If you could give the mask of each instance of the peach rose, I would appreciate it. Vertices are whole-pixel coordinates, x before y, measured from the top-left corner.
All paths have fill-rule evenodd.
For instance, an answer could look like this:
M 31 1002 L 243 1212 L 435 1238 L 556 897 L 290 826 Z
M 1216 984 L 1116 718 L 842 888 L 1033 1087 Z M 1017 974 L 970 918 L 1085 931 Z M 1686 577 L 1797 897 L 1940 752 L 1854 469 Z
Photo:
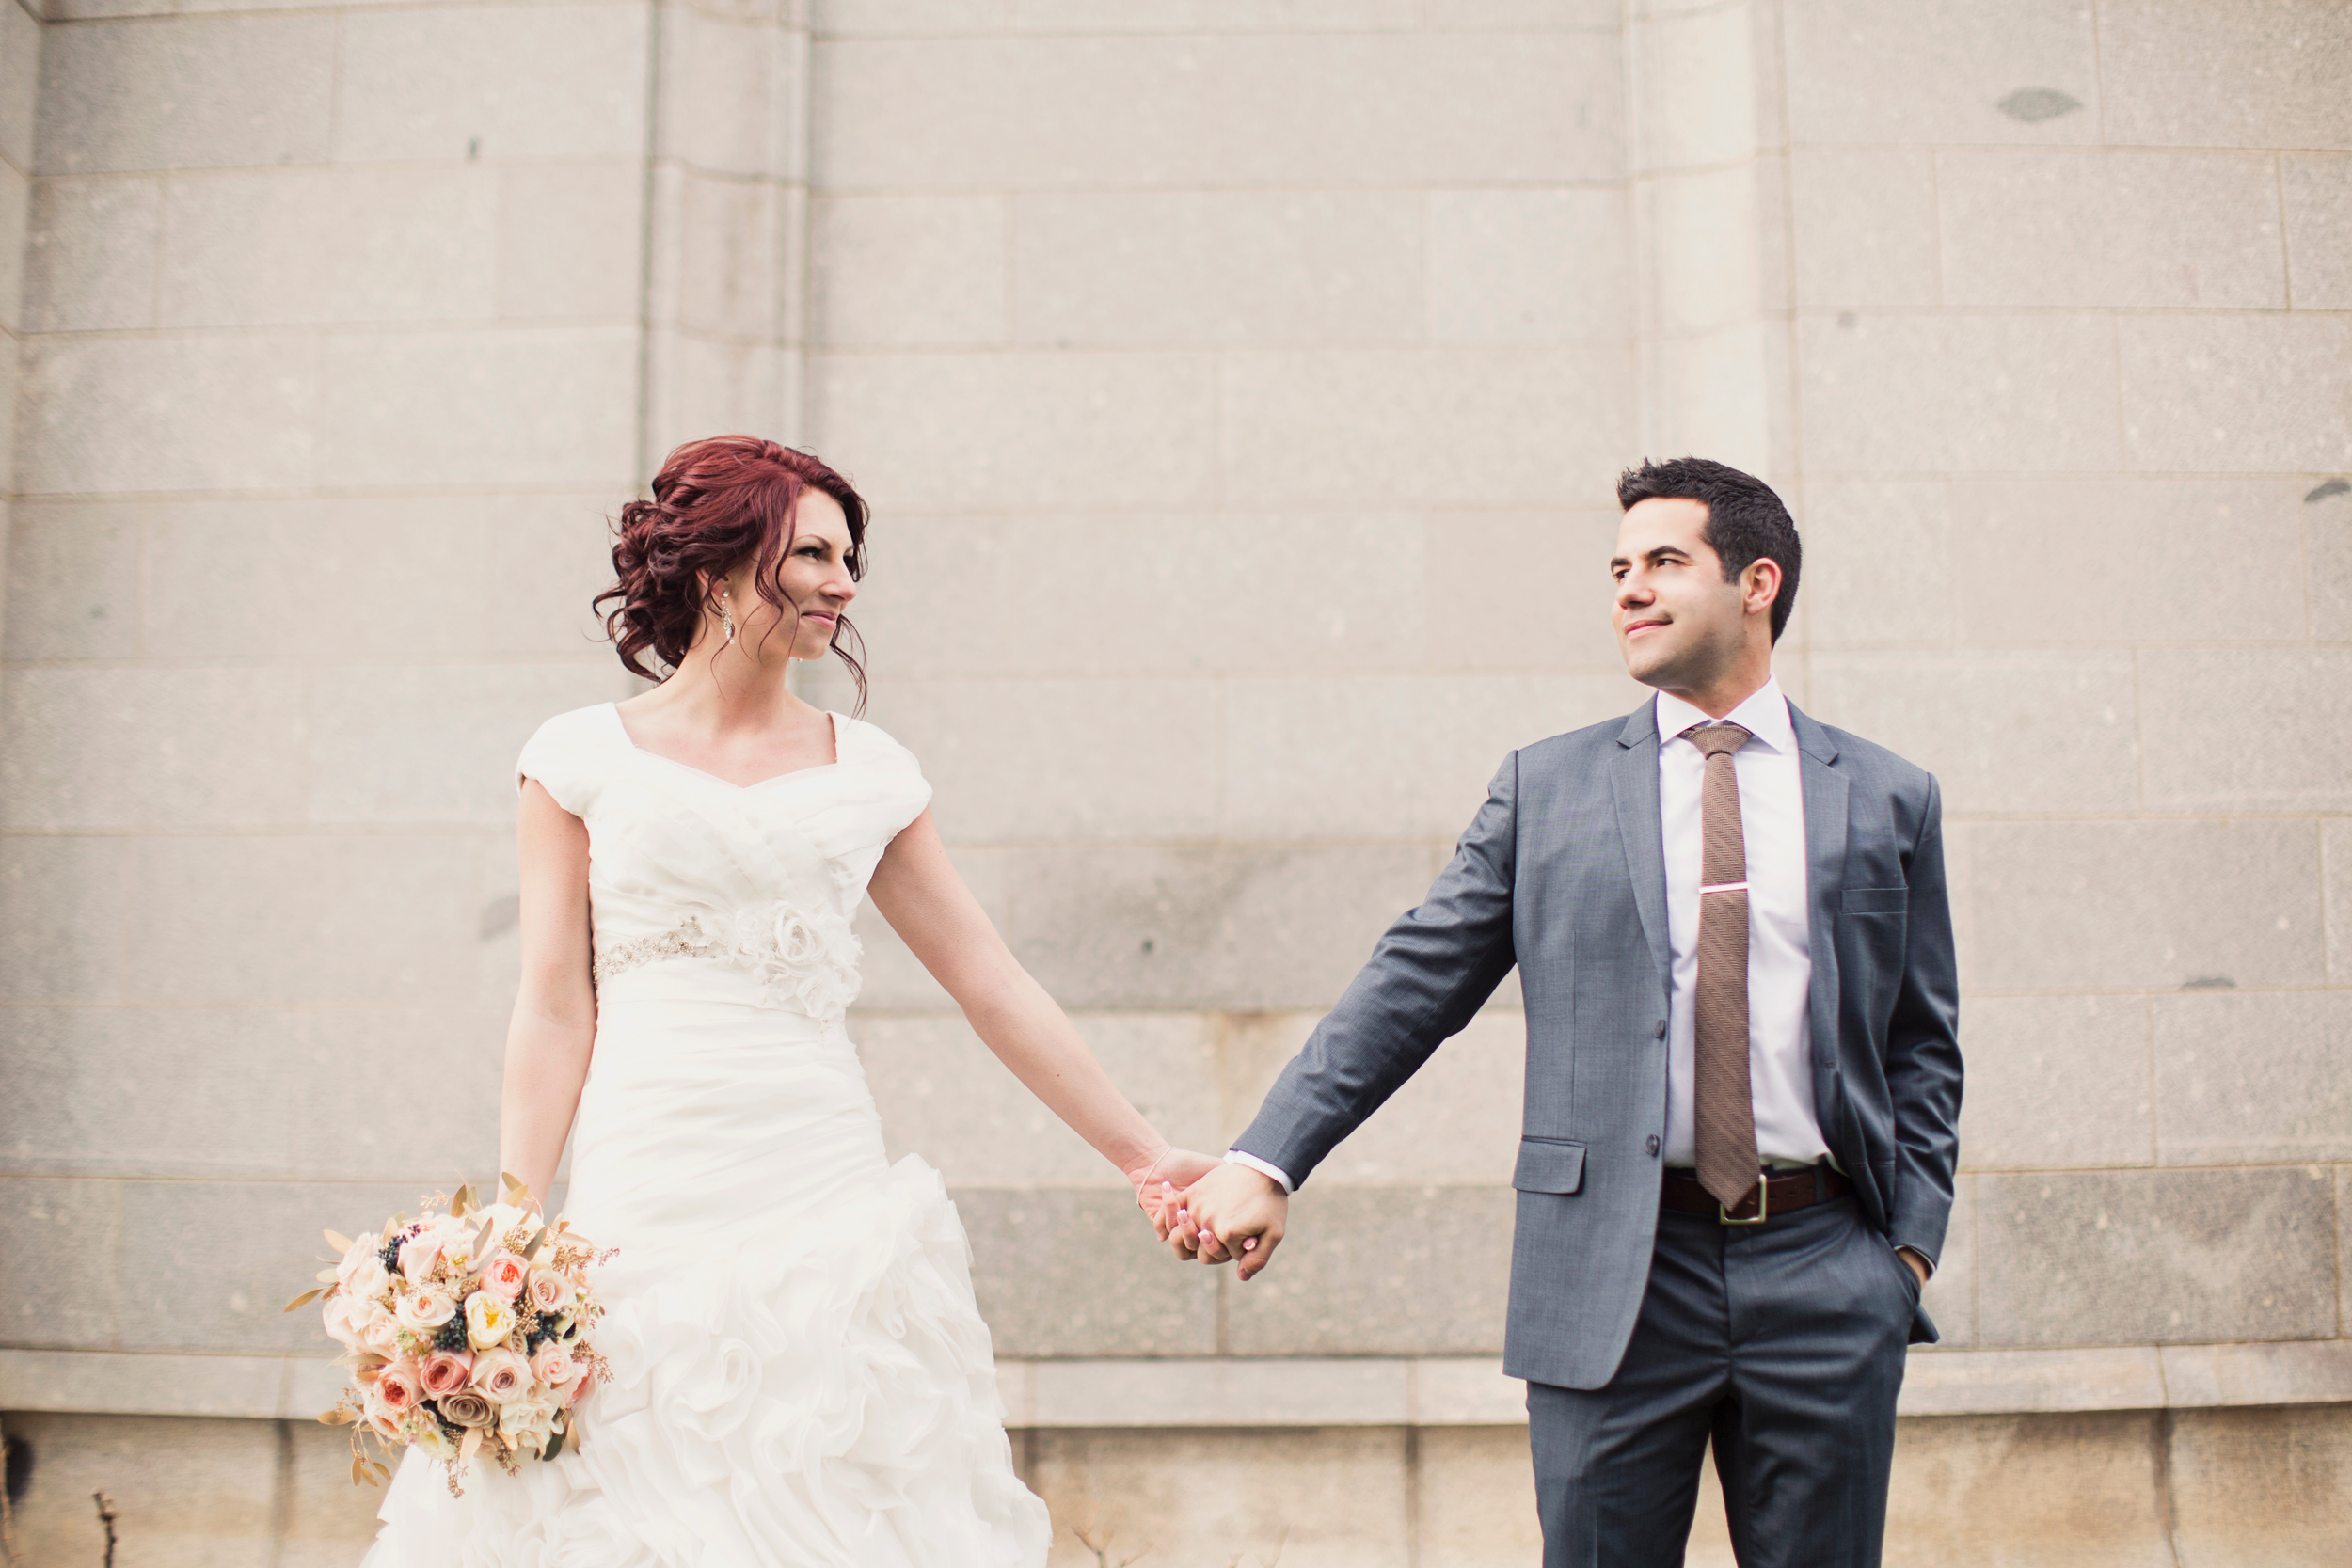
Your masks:
M 469 1341 L 476 1350 L 485 1350 L 504 1340 L 515 1326 L 515 1314 L 511 1306 L 487 1291 L 477 1291 L 466 1298 L 464 1307 Z
M 359 1303 L 353 1308 L 352 1315 L 362 1347 L 391 1358 L 398 1354 L 400 1329 L 397 1320 L 378 1303 L 371 1300 Z
M 474 1360 L 472 1353 L 437 1351 L 425 1358 L 421 1367 L 421 1384 L 424 1395 L 437 1398 L 468 1387 Z
M 568 1408 L 578 1404 L 595 1386 L 596 1379 L 584 1366 L 575 1381 L 563 1391 L 562 1402 L 564 1407 Z
M 480 1270 L 481 1288 L 506 1302 L 513 1303 L 523 1290 L 530 1270 L 524 1260 L 510 1251 L 501 1250 L 485 1258 Z
M 527 1395 L 532 1384 L 531 1369 L 522 1356 L 511 1349 L 500 1348 L 485 1352 L 476 1358 L 470 1379 L 473 1389 L 495 1404 L 501 1404 Z
M 548 1340 L 532 1355 L 530 1364 L 532 1374 L 543 1384 L 552 1388 L 564 1387 L 579 1375 L 580 1369 L 566 1346 L 558 1341 Z
M 530 1269 L 526 1288 L 527 1298 L 532 1306 L 544 1316 L 552 1316 L 560 1313 L 571 1304 L 574 1296 L 574 1287 L 568 1277 L 555 1270 L 542 1267 Z
M 466 1388 L 437 1399 L 437 1408 L 442 1417 L 459 1426 L 469 1428 L 489 1426 L 495 1418 L 491 1404 L 480 1394 Z
M 457 1312 L 457 1304 L 453 1295 L 445 1289 L 428 1284 L 418 1288 L 398 1299 L 395 1306 L 395 1314 L 401 1326 L 414 1333 L 424 1335 L 449 1322 Z
M 421 1370 L 414 1360 L 404 1357 L 383 1368 L 374 1382 L 375 1396 L 387 1410 L 397 1415 L 404 1415 L 415 1407 L 421 1392 Z
M 374 1431 L 389 1441 L 398 1443 L 405 1440 L 400 1429 L 399 1415 L 386 1404 L 378 1383 L 372 1382 L 367 1385 L 362 1402 L 362 1417 Z

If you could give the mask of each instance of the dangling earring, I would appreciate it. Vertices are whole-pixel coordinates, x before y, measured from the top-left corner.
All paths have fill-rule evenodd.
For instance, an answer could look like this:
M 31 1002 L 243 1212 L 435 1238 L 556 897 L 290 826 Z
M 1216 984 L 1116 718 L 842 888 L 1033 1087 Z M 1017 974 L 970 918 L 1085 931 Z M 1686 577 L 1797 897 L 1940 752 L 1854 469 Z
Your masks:
M 725 642 L 729 646 L 734 644 L 737 635 L 736 626 L 731 614 L 731 607 L 727 599 L 723 596 L 722 610 Z

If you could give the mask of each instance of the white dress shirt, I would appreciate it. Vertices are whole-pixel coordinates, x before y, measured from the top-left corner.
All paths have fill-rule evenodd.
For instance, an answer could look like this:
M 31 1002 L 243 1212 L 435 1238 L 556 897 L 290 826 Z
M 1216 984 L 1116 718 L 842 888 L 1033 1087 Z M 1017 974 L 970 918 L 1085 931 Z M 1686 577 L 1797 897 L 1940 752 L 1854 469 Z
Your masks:
M 1808 1011 L 1810 976 L 1808 882 L 1800 758 L 1787 700 L 1772 678 L 1724 720 L 1751 731 L 1753 737 L 1732 755 L 1740 801 L 1748 887 L 1750 1071 L 1758 1151 L 1768 1164 L 1811 1164 L 1828 1154 L 1814 1104 Z M 1661 808 L 1671 955 L 1667 1117 L 1662 1161 L 1670 1166 L 1694 1166 L 1694 1011 L 1703 849 L 1702 800 L 1706 757 L 1681 732 L 1716 721 L 1693 705 L 1661 690 L 1657 697 Z
M 1746 855 L 1750 933 L 1749 987 L 1751 1076 L 1759 1154 L 1770 1164 L 1811 1164 L 1829 1154 L 1817 1117 L 1812 1087 L 1808 1006 L 1810 975 L 1808 883 L 1800 762 L 1788 705 L 1774 678 L 1770 679 L 1724 720 L 1749 730 L 1754 737 L 1734 753 Z M 1661 691 L 1655 698 L 1660 744 L 1660 792 L 1671 955 L 1667 1117 L 1662 1164 L 1694 1165 L 1694 1011 L 1703 847 L 1701 803 L 1706 758 L 1680 732 L 1713 721 L 1702 709 Z M 1226 1160 L 1259 1171 L 1293 1191 L 1289 1175 L 1256 1156 L 1232 1149 Z

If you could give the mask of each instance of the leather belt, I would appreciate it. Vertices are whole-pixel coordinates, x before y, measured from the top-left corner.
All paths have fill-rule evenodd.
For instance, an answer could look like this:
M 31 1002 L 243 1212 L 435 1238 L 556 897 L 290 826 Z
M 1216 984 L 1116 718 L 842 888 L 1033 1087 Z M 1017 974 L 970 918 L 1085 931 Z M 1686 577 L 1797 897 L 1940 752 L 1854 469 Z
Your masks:
M 1851 1181 L 1824 1163 L 1760 1182 L 1740 1204 L 1726 1209 L 1701 1185 L 1695 1174 L 1670 1169 L 1663 1175 L 1661 1201 L 1666 1209 L 1714 1218 L 1725 1225 L 1754 1225 L 1848 1195 L 1852 1190 Z

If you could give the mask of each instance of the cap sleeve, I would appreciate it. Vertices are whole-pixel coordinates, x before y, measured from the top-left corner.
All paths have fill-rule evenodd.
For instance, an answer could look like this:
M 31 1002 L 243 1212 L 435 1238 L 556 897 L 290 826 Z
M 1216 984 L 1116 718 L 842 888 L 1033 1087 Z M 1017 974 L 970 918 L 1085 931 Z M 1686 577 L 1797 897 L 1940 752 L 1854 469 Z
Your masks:
M 842 718 L 840 723 L 839 743 L 844 763 L 855 763 L 871 842 L 885 844 L 919 816 L 931 801 L 932 790 L 914 752 L 878 727 L 864 721 Z
M 557 715 L 544 722 L 524 746 L 516 764 L 517 790 L 528 780 L 536 780 L 566 813 L 584 817 L 593 807 L 602 769 L 597 766 L 597 756 L 609 740 L 606 731 L 612 719 L 610 704 Z

